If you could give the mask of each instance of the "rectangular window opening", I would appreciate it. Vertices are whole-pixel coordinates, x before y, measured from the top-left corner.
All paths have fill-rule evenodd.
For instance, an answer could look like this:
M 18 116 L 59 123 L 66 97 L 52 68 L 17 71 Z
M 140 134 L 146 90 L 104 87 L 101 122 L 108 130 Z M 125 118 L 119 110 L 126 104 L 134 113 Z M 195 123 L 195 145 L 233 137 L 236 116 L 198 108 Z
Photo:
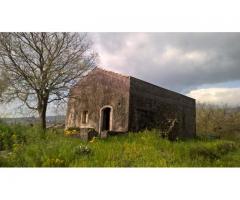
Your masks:
M 85 124 L 88 122 L 88 111 L 83 111 L 82 116 L 82 123 Z

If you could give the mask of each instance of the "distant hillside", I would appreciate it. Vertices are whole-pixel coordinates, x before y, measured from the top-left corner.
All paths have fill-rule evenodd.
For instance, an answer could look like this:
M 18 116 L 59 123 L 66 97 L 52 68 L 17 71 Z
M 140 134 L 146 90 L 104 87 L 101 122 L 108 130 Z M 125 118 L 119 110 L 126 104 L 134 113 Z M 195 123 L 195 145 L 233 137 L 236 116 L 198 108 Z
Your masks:
M 0 120 L 6 123 L 11 124 L 32 124 L 36 123 L 38 119 L 34 117 L 22 117 L 20 118 L 0 118 Z M 46 117 L 47 123 L 47 125 L 54 124 L 63 124 L 65 121 L 65 116 L 61 115 L 57 115 L 59 116 L 48 116 Z

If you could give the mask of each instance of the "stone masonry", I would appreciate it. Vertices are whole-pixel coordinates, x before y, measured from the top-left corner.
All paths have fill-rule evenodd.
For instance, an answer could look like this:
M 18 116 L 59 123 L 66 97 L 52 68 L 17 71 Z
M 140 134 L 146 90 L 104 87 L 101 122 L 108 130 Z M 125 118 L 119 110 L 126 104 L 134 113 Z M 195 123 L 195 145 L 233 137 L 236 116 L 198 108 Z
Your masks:
M 82 129 L 89 128 L 93 129 L 99 133 L 99 134 L 109 132 L 121 133 L 131 131 L 139 131 L 145 129 L 158 128 L 156 129 L 166 130 L 171 122 L 176 122 L 177 126 L 178 127 L 174 137 L 189 138 L 196 136 L 196 123 L 195 114 L 196 116 L 195 100 L 189 97 L 183 95 L 157 86 L 130 76 L 126 76 L 116 73 L 98 68 L 96 68 L 84 77 L 71 89 L 66 118 L 66 128 L 75 127 Z

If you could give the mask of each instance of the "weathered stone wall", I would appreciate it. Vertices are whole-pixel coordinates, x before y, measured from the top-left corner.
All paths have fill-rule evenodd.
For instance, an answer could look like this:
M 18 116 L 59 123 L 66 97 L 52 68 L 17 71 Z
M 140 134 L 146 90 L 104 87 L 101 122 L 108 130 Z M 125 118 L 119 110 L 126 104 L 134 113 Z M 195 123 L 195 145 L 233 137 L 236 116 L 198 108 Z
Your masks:
M 100 114 L 100 110 L 102 107 L 107 105 L 112 106 L 113 111 L 112 120 L 112 131 L 124 132 L 128 131 L 128 121 L 129 103 L 129 99 L 130 77 L 124 76 L 111 72 L 96 68 L 80 81 L 70 92 L 71 97 L 69 100 L 66 119 L 66 128 L 70 127 L 89 128 L 93 128 L 97 131 L 99 131 Z M 84 111 L 88 111 L 88 123 L 84 125 L 81 121 L 81 115 Z
M 136 131 L 146 128 L 155 128 L 164 127 L 169 120 L 177 119 L 178 123 L 178 137 L 193 137 L 196 135 L 195 112 L 195 100 L 175 92 L 162 88 L 132 77 L 122 76 L 122 75 L 96 68 L 80 81 L 70 92 L 71 97 L 69 100 L 66 119 L 66 127 L 92 128 L 99 132 L 100 118 L 100 111 L 103 106 L 112 106 L 112 124 L 111 131 L 121 132 Z M 88 124 L 83 124 L 81 120 L 81 116 L 84 111 L 88 111 Z
M 158 128 L 163 126 L 168 120 L 177 119 L 179 128 L 178 129 L 178 137 L 193 137 L 196 135 L 195 112 L 195 100 L 175 92 L 165 89 L 135 78 L 131 77 L 130 80 L 130 97 L 129 114 L 130 112 L 129 121 L 129 130 L 136 131 L 146 128 Z

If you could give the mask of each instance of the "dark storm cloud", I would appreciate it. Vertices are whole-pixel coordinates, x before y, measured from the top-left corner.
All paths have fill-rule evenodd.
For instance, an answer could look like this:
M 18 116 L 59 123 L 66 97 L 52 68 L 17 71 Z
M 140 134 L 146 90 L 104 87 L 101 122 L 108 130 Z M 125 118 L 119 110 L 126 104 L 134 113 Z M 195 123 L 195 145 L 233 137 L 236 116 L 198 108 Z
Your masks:
M 240 80 L 240 33 L 94 33 L 92 36 L 98 50 L 103 67 L 125 73 L 165 87 L 179 91 L 187 91 L 194 88 L 199 87 L 204 84 L 212 84 L 230 81 Z

